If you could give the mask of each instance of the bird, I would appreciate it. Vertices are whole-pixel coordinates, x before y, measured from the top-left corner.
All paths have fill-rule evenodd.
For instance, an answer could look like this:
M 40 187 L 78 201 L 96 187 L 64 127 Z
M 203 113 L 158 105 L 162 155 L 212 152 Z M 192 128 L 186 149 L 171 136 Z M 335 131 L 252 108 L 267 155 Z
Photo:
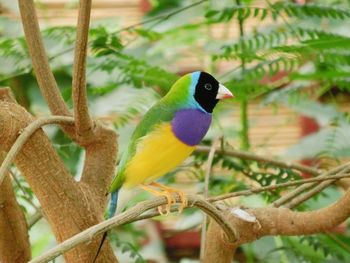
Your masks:
M 130 198 L 132 188 L 139 187 L 157 196 L 166 196 L 168 203 L 166 209 L 168 214 L 171 205 L 174 201 L 173 194 L 178 194 L 184 206 L 188 203 L 183 192 L 160 184 L 155 181 L 181 164 L 195 149 L 207 133 L 212 120 L 212 113 L 219 100 L 233 97 L 232 92 L 214 78 L 211 74 L 201 71 L 196 71 L 183 76 L 176 81 L 167 94 L 149 109 L 135 129 L 131 137 L 127 149 L 123 154 L 119 164 L 117 173 L 108 192 L 112 193 L 109 213 L 109 217 L 114 216 L 116 209 L 119 213 Z M 154 187 L 160 189 L 160 191 L 153 188 Z
M 111 199 L 108 214 L 108 219 L 121 212 L 133 194 L 133 190 L 137 187 L 141 188 L 157 196 L 163 196 L 167 198 L 166 215 L 170 212 L 171 205 L 175 203 L 174 195 L 178 195 L 181 201 L 179 212 L 187 205 L 187 199 L 182 191 L 157 183 L 156 180 L 180 165 L 195 149 L 207 133 L 212 121 L 212 113 L 215 107 L 220 100 L 234 97 L 231 91 L 218 81 L 209 73 L 202 71 L 196 71 L 183 76 L 176 81 L 165 96 L 148 110 L 134 130 L 126 150 L 122 155 L 116 174 L 109 189 Z M 107 234 L 105 232 L 103 236 L 97 254 L 92 262 L 96 260 Z M 164 215 L 162 207 L 158 207 L 159 213 Z

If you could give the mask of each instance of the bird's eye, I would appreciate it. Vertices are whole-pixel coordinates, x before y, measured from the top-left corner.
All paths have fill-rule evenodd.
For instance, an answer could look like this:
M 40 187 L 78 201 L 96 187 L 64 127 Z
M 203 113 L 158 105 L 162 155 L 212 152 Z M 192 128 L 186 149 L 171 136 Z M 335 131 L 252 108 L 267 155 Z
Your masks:
M 212 90 L 212 85 L 210 83 L 206 83 L 204 86 L 205 89 L 208 90 Z

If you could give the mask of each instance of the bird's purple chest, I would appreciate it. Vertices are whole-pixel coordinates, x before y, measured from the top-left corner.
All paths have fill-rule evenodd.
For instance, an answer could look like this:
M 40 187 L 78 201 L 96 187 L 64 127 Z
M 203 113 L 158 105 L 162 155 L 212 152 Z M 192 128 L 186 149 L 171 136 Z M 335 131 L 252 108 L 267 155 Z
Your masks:
M 180 110 L 176 112 L 171 124 L 172 124 L 172 130 L 175 135 L 179 140 L 188 145 L 193 146 L 198 144 L 203 138 L 207 132 L 210 126 L 212 118 L 211 114 L 205 113 L 199 110 L 193 109 L 183 109 L 185 110 Z

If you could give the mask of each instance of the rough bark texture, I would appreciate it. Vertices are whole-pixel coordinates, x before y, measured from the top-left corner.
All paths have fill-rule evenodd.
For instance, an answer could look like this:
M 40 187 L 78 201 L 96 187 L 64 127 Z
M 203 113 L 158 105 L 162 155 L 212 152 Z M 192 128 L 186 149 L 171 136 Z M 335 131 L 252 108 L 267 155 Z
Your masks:
M 220 262 L 230 263 L 232 262 L 234 253 L 235 253 L 236 247 L 232 245 L 225 241 L 225 237 L 221 236 L 222 237 L 217 237 L 218 235 L 222 235 L 221 229 L 219 225 L 215 223 L 210 220 L 209 226 L 207 231 L 206 238 L 203 260 L 204 263 Z M 217 238 L 211 238 L 215 236 Z M 209 247 L 209 252 L 208 250 Z
M 254 241 L 264 236 L 273 235 L 307 235 L 324 232 L 333 228 L 340 224 L 350 216 L 350 190 L 348 190 L 340 200 L 329 206 L 315 211 L 307 212 L 298 212 L 285 208 L 273 208 L 269 207 L 252 209 L 245 209 L 248 213 L 255 216 L 257 220 L 256 222 L 248 222 L 234 216 L 227 210 L 227 214 L 230 223 L 237 232 L 238 236 L 237 242 L 233 243 L 228 243 L 220 227 L 213 221 L 210 222 L 207 237 L 205 263 L 213 262 L 211 259 L 217 255 L 221 255 L 221 257 L 216 257 L 216 263 L 227 263 L 231 262 L 236 248 L 241 244 Z
M 16 158 L 15 163 L 28 182 L 41 203 L 43 211 L 47 218 L 55 234 L 57 240 L 60 242 L 103 220 L 101 210 L 96 201 L 96 195 L 86 187 L 82 187 L 68 172 L 54 150 L 50 142 L 42 130 L 38 130 L 24 146 L 22 150 Z M 33 121 L 33 117 L 27 113 L 25 109 L 14 103 L 8 102 L 0 102 L 0 132 L 1 150 L 7 151 L 15 141 L 18 133 L 23 128 Z M 99 239 L 95 239 L 92 243 L 86 244 L 80 246 L 66 254 L 65 258 L 67 262 L 88 262 L 93 256 L 99 245 Z M 98 262 L 117 262 L 109 245 L 109 244 L 103 246 Z
M 51 110 L 54 115 L 70 115 L 68 108 L 65 103 L 60 93 L 52 72 L 50 69 L 49 62 L 45 52 L 43 43 L 42 39 L 38 34 L 40 31 L 37 17 L 34 5 L 33 0 L 18 0 L 22 22 L 25 26 L 23 27 L 32 61 L 37 80 L 42 93 L 49 106 Z
M 86 154 L 82 179 L 79 183 L 74 181 L 51 146 L 49 141 L 42 131 L 36 132 L 24 147 L 16 160 L 16 164 L 28 181 L 39 200 L 58 241 L 62 241 L 86 228 L 103 220 L 103 212 L 107 199 L 107 189 L 115 172 L 117 149 L 117 137 L 114 131 L 105 127 L 100 123 L 90 118 L 88 111 L 88 103 L 86 94 L 85 71 L 85 61 L 91 1 L 80 1 L 73 79 L 73 97 L 75 125 L 62 125 L 62 128 L 67 135 L 86 150 Z M 64 101 L 61 95 L 55 79 L 50 68 L 40 32 L 35 6 L 33 0 L 18 0 L 23 27 L 34 69 L 41 92 L 50 109 L 51 113 L 55 115 L 72 115 Z M 0 111 L 0 136 L 6 143 L 3 147 L 9 148 L 14 141 L 18 131 L 32 121 L 32 117 L 16 104 L 8 105 L 4 104 Z M 88 244 L 81 246 L 65 255 L 67 262 L 89 262 L 95 255 L 100 242 L 99 238 Z M 106 241 L 96 262 L 117 262 L 108 243 Z
M 101 215 L 106 207 L 108 189 L 112 179 L 115 174 L 116 161 L 117 153 L 117 136 L 114 131 L 102 127 L 102 125 L 98 125 L 95 129 L 95 135 L 98 140 L 96 140 L 85 147 L 86 154 L 83 172 L 81 180 L 81 184 L 86 184 L 95 193 L 97 198 L 96 201 L 100 210 Z
M 86 60 L 88 37 L 89 25 L 90 21 L 91 5 L 91 0 L 79 0 L 79 7 L 77 27 L 76 43 L 75 46 L 73 71 L 72 90 L 72 96 L 74 104 L 74 112 L 76 132 L 82 141 L 90 140 L 94 136 L 93 123 L 89 113 L 87 96 L 86 85 Z
M 8 175 L 0 187 L 0 231 L 1 235 L 0 242 L 0 262 L 5 263 L 14 263 L 12 262 L 21 263 L 28 262 L 31 257 L 31 250 L 30 248 L 28 232 L 26 220 L 22 211 L 16 200 L 15 196 L 12 189 L 11 179 Z M 0 152 L 0 163 L 4 158 L 4 153 Z

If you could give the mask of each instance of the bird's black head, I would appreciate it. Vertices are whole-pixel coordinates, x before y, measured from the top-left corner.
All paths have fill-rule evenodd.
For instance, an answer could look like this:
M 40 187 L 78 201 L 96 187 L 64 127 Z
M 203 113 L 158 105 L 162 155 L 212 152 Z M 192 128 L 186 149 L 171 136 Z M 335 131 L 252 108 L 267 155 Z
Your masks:
M 226 88 L 217 81 L 213 76 L 208 73 L 204 72 L 200 72 L 199 78 L 195 87 L 194 98 L 199 104 L 206 112 L 211 113 L 216 105 L 220 99 L 232 97 L 232 93 Z

